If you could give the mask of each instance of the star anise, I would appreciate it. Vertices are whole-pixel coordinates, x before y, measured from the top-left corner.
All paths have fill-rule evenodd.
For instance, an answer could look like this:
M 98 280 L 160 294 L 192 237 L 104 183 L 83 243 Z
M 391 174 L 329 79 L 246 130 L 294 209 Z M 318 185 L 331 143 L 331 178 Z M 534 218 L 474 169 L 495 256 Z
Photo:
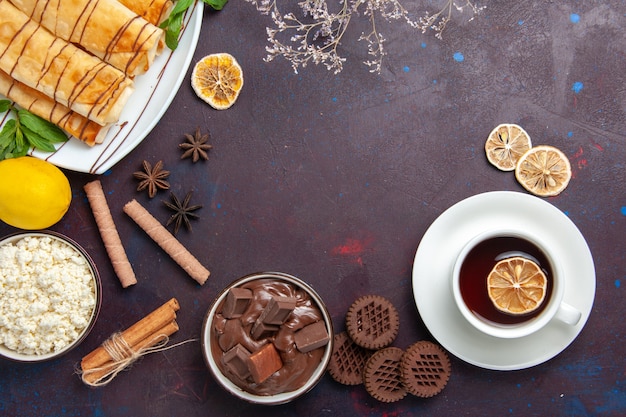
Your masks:
M 181 224 L 184 224 L 187 230 L 192 231 L 190 220 L 199 218 L 199 216 L 192 212 L 203 207 L 203 205 L 189 205 L 192 194 L 191 190 L 186 195 L 184 199 L 181 203 L 174 193 L 170 192 L 170 195 L 172 202 L 164 201 L 163 202 L 168 208 L 174 211 L 174 213 L 167 222 L 165 226 L 169 226 L 172 223 L 174 223 L 174 235 L 177 234 Z
M 133 176 L 140 181 L 136 191 L 141 191 L 147 188 L 149 197 L 152 198 L 156 195 L 158 189 L 169 189 L 170 185 L 166 180 L 169 176 L 170 172 L 163 169 L 163 165 L 162 161 L 158 161 L 153 168 L 150 163 L 144 160 L 143 163 L 143 171 L 138 171 L 133 173 Z
M 201 158 L 208 161 L 208 152 L 212 147 L 212 145 L 208 144 L 209 134 L 202 135 L 198 126 L 194 136 L 190 134 L 185 134 L 186 142 L 179 144 L 179 147 L 184 150 L 181 160 L 192 156 L 192 162 L 195 163 Z

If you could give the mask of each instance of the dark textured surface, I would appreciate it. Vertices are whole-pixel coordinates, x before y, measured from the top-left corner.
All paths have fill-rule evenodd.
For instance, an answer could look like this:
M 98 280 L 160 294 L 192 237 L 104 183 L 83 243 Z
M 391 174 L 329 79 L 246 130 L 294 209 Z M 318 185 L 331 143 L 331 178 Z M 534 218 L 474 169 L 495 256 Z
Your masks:
M 82 188 L 93 176 L 69 173 L 74 196 L 69 213 L 53 228 L 79 241 L 94 257 L 104 281 L 103 307 L 93 332 L 78 349 L 58 360 L 33 366 L 0 360 L 0 415 L 13 416 L 306 416 L 485 415 L 510 416 L 621 416 L 626 414 L 624 283 L 626 276 L 626 192 L 624 164 L 626 160 L 626 1 L 489 1 L 486 10 L 471 23 L 456 15 L 440 41 L 401 25 L 380 25 L 389 42 L 381 76 L 370 74 L 361 61 L 367 59 L 365 46 L 354 32 L 341 46 L 348 63 L 338 76 L 314 65 L 294 74 L 283 59 L 265 64 L 265 27 L 271 22 L 247 3 L 233 0 L 219 13 L 206 12 L 195 60 L 211 52 L 230 52 L 244 68 L 245 86 L 234 108 L 217 112 L 196 98 L 187 79 L 161 121 L 143 143 L 101 178 L 118 229 L 140 282 L 123 291 L 113 273 Z M 269 408 L 249 405 L 224 394 L 205 368 L 198 341 L 148 356 L 103 388 L 89 389 L 73 371 L 79 360 L 113 332 L 125 328 L 173 296 L 180 300 L 179 329 L 172 342 L 197 338 L 205 311 L 219 291 L 234 279 L 259 270 L 277 270 L 297 275 L 312 285 L 326 301 L 338 331 L 344 330 L 343 318 L 350 303 L 360 295 L 378 294 L 393 300 L 402 320 L 395 346 L 405 348 L 417 340 L 432 340 L 417 312 L 411 293 L 412 259 L 422 236 L 434 219 L 453 204 L 469 196 L 492 190 L 522 191 L 511 173 L 499 172 L 488 164 L 482 148 L 488 132 L 501 122 L 520 123 L 533 138 L 533 143 L 557 145 L 572 161 L 573 179 L 563 194 L 547 200 L 567 214 L 585 236 L 593 254 L 597 273 L 597 293 L 591 316 L 579 337 L 562 353 L 546 363 L 523 371 L 500 372 L 483 370 L 452 357 L 452 374 L 445 391 L 430 400 L 409 397 L 388 406 L 371 398 L 362 387 L 342 386 L 326 375 L 314 390 L 292 404 Z M 164 162 L 173 191 L 180 197 L 193 189 L 192 203 L 204 204 L 191 233 L 182 228 L 177 238 L 213 272 L 204 287 L 196 284 L 122 212 L 122 206 L 134 197 L 164 223 L 170 214 L 161 201 L 170 198 L 164 191 L 151 200 L 136 191 L 133 176 L 143 160 Z M 179 143 L 198 127 L 210 131 L 212 148 L 207 162 L 180 161 Z M 2 223 L 0 236 L 15 231 Z

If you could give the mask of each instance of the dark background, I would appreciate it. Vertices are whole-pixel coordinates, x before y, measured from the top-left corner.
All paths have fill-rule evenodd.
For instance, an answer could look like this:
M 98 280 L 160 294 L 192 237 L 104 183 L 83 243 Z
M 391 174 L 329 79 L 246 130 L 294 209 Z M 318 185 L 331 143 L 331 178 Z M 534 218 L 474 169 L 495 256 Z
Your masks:
M 195 97 L 187 76 L 170 108 L 145 141 L 100 178 L 115 220 L 139 283 L 123 290 L 114 274 L 82 188 L 96 176 L 67 172 L 74 193 L 69 213 L 52 228 L 75 239 L 88 250 L 98 265 L 104 288 L 102 311 L 92 332 L 78 349 L 58 360 L 32 365 L 0 360 L 0 415 L 13 416 L 234 416 L 246 415 L 353 416 L 439 415 L 552 416 L 620 416 L 626 414 L 624 294 L 626 242 L 625 128 L 626 112 L 626 1 L 487 1 L 484 12 L 469 23 L 467 15 L 454 14 L 441 41 L 401 23 L 376 22 L 388 41 L 381 75 L 371 74 L 362 62 L 368 58 L 365 43 L 356 40 L 368 23 L 362 16 L 354 19 L 339 51 L 348 60 L 338 76 L 320 66 L 310 66 L 295 74 L 284 58 L 264 63 L 268 19 L 246 2 L 231 0 L 220 13 L 206 11 L 201 36 L 192 64 L 209 53 L 230 52 L 243 66 L 245 83 L 236 105 L 225 111 L 216 111 Z M 429 225 L 447 208 L 466 197 L 493 190 L 523 191 L 512 174 L 498 171 L 487 162 L 482 146 L 491 129 L 504 122 L 522 124 L 535 144 L 556 145 L 571 159 L 573 174 L 570 185 L 559 197 L 545 199 L 563 211 L 579 227 L 593 253 L 597 276 L 597 293 L 590 319 L 578 338 L 563 353 L 543 364 L 522 371 L 488 371 L 452 358 L 452 377 L 442 394 L 427 400 L 410 397 L 388 406 L 371 398 L 362 387 L 344 387 L 326 376 L 313 391 L 287 406 L 265 407 L 250 405 L 227 395 L 209 375 L 197 341 L 148 356 L 117 377 L 108 387 L 94 389 L 83 386 L 73 367 L 115 330 L 123 330 L 173 296 L 180 300 L 179 330 L 171 342 L 198 338 L 204 314 L 219 291 L 237 277 L 256 271 L 275 270 L 296 275 L 315 287 L 326 302 L 339 332 L 348 307 L 357 296 L 375 293 L 390 298 L 400 312 L 401 326 L 395 346 L 405 348 L 416 340 L 432 340 L 416 310 L 411 291 L 411 270 L 416 248 Z M 142 160 L 164 162 L 172 189 L 180 198 L 193 189 L 192 203 L 204 204 L 191 233 L 182 228 L 177 237 L 212 273 L 206 284 L 200 287 L 122 212 L 122 206 L 134 197 L 163 223 L 171 214 L 161 202 L 170 196 L 161 190 L 153 200 L 138 191 L 132 173 L 141 169 Z M 212 135 L 209 161 L 180 160 L 179 144 L 198 127 Z M 431 2 L 403 2 L 415 12 L 434 10 Z M 2 223 L 0 236 L 16 231 Z

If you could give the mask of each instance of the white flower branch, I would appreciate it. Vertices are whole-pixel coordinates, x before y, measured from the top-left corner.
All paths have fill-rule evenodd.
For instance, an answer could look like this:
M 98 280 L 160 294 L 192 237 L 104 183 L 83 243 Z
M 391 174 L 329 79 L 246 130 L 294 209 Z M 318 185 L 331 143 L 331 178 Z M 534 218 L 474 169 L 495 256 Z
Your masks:
M 477 6 L 473 0 L 465 0 L 459 5 L 453 0 L 447 0 L 441 10 L 431 15 L 427 12 L 417 20 L 413 20 L 399 0 L 338 0 L 338 11 L 331 11 L 326 0 L 303 0 L 297 4 L 302 17 L 298 18 L 293 12 L 284 13 L 280 10 L 276 0 L 245 0 L 254 5 L 259 12 L 270 16 L 274 24 L 274 28 L 266 27 L 269 44 L 266 48 L 267 55 L 265 60 L 269 62 L 280 55 L 290 62 L 295 73 L 301 68 L 306 67 L 308 63 L 321 64 L 336 74 L 342 71 L 345 59 L 340 56 L 338 48 L 353 16 L 365 16 L 369 20 L 371 32 L 361 34 L 358 41 L 366 41 L 369 58 L 364 62 L 372 72 L 381 73 L 382 60 L 386 53 L 384 46 L 385 38 L 376 28 L 376 16 L 379 15 L 387 21 L 402 20 L 410 26 L 419 29 L 424 33 L 429 30 L 433 30 L 436 37 L 440 39 L 454 9 L 460 12 L 468 8 L 472 11 L 472 18 L 484 8 Z

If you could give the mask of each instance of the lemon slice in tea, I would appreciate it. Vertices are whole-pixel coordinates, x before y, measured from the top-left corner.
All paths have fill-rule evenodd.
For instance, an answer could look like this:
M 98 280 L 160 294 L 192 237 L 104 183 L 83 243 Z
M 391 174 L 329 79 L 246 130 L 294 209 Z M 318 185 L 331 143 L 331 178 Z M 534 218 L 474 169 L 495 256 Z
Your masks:
M 243 72 L 241 67 L 233 56 L 227 53 L 217 53 L 203 57 L 194 67 L 191 77 L 191 83 L 194 90 L 199 97 L 216 109 L 220 110 L 227 109 L 232 106 L 237 99 L 243 85 Z
M 540 307 L 545 298 L 547 290 L 547 277 L 536 263 L 529 259 L 522 257 L 513 257 L 499 261 L 488 275 L 487 280 L 488 296 L 496 308 L 502 312 L 513 315 L 522 315 L 531 313 Z
M 542 145 L 529 149 L 519 160 L 515 170 L 515 176 L 519 183 L 528 191 L 536 195 L 544 197 L 557 195 L 566 188 L 571 178 L 572 173 L 570 163 L 567 157 L 558 149 L 552 146 Z
M 531 140 L 529 136 L 525 130 L 516 124 L 500 124 L 490 133 L 485 144 L 485 150 L 488 161 L 502 171 L 513 171 L 520 157 L 528 150 L 532 147 Z

